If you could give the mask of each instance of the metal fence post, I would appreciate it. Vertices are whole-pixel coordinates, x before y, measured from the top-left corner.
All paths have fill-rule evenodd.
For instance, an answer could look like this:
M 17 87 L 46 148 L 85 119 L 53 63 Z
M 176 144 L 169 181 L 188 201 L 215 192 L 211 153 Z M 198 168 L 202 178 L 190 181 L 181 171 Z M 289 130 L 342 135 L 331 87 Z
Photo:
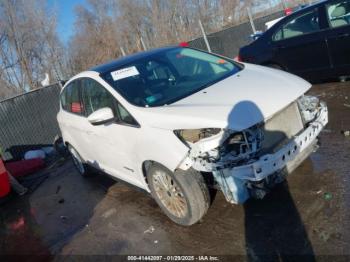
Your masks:
M 125 51 L 123 47 L 120 47 L 120 50 L 123 56 L 127 56 L 126 55 Z
M 147 47 L 144 42 L 142 37 L 140 37 L 141 44 L 145 52 L 147 49 Z
M 287 5 L 285 1 L 286 0 L 281 0 L 282 4 L 284 10 L 287 9 Z
M 211 53 L 211 49 L 206 35 L 202 24 L 201 20 L 199 20 L 199 25 L 202 32 L 203 37 L 208 51 L 209 52 Z
M 254 22 L 250 8 L 248 6 L 247 11 L 248 15 L 251 26 L 254 34 L 256 33 L 256 30 Z

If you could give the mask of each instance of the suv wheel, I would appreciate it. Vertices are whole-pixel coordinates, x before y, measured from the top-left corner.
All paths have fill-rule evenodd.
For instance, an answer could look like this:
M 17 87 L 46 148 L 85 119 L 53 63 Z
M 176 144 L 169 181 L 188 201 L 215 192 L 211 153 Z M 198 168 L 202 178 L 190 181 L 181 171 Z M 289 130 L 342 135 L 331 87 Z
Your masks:
M 196 223 L 205 215 L 209 207 L 210 200 L 208 188 L 200 172 L 191 169 L 187 171 L 177 171 L 174 173 L 159 164 L 153 164 L 148 171 L 147 178 L 152 196 L 166 215 L 177 224 L 188 226 Z
M 83 161 L 80 155 L 79 154 L 72 146 L 68 145 L 68 149 L 72 157 L 74 165 L 79 173 L 80 174 L 83 176 L 87 176 L 89 172 L 88 167 Z

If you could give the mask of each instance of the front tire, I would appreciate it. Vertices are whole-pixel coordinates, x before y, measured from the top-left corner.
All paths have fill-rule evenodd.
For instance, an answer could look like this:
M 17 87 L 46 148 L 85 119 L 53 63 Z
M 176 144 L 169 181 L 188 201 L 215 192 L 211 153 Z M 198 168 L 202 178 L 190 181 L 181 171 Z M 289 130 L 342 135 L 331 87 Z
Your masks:
M 151 192 L 151 194 L 165 214 L 174 222 L 181 225 L 188 226 L 195 224 L 205 215 L 209 207 L 210 201 L 209 191 L 201 173 L 192 169 L 185 171 L 177 171 L 174 173 L 159 164 L 153 164 L 147 172 L 147 178 Z

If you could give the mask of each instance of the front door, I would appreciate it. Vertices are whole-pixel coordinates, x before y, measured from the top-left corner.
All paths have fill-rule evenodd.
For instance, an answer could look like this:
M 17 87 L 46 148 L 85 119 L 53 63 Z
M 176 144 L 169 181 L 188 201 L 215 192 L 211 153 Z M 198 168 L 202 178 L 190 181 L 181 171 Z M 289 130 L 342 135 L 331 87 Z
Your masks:
M 315 9 L 293 16 L 288 20 L 276 31 L 272 37 L 272 45 L 274 52 L 274 62 L 284 66 L 286 70 L 295 74 L 305 77 L 309 77 L 309 75 L 316 71 L 319 72 L 325 70 L 329 70 L 330 64 L 327 46 L 325 37 L 321 30 L 321 25 L 319 17 L 319 9 L 315 7 Z
M 143 186 L 142 181 L 137 171 L 139 169 L 136 165 L 136 157 L 134 152 L 137 152 L 137 142 L 140 131 L 137 123 L 125 109 L 114 97 L 111 93 L 95 80 L 88 78 L 83 78 L 81 83 L 82 93 L 86 117 L 97 110 L 106 107 L 111 108 L 115 116 L 115 120 L 109 123 L 98 125 L 94 125 L 90 124 L 89 130 L 90 164 L 110 174 L 128 182 L 136 185 Z

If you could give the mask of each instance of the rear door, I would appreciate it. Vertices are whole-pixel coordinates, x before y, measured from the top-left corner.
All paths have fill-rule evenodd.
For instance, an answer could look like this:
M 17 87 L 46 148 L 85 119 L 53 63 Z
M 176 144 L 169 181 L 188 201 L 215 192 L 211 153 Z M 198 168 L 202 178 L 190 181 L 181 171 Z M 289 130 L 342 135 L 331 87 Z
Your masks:
M 325 35 L 322 30 L 324 25 L 323 20 L 320 19 L 320 13 L 319 8 L 314 8 L 298 14 L 292 15 L 276 30 L 272 36 L 272 42 L 274 62 L 275 62 L 283 66 L 288 71 L 308 78 L 315 71 L 319 72 L 325 70 L 329 70 L 330 66 L 330 62 L 328 52 Z
M 58 119 L 61 129 L 63 138 L 77 150 L 85 161 L 88 157 L 88 147 L 86 146 L 87 140 L 87 134 L 89 126 L 84 115 L 84 110 L 83 105 L 81 100 L 80 85 L 80 79 L 76 79 L 70 83 L 64 89 L 61 95 L 61 106 L 62 110 L 60 111 Z
M 325 10 L 329 25 L 329 29 L 327 31 L 327 39 L 329 47 L 331 58 L 332 65 L 339 75 L 349 75 L 350 63 L 350 0 L 337 0 L 329 2 L 325 6 Z

